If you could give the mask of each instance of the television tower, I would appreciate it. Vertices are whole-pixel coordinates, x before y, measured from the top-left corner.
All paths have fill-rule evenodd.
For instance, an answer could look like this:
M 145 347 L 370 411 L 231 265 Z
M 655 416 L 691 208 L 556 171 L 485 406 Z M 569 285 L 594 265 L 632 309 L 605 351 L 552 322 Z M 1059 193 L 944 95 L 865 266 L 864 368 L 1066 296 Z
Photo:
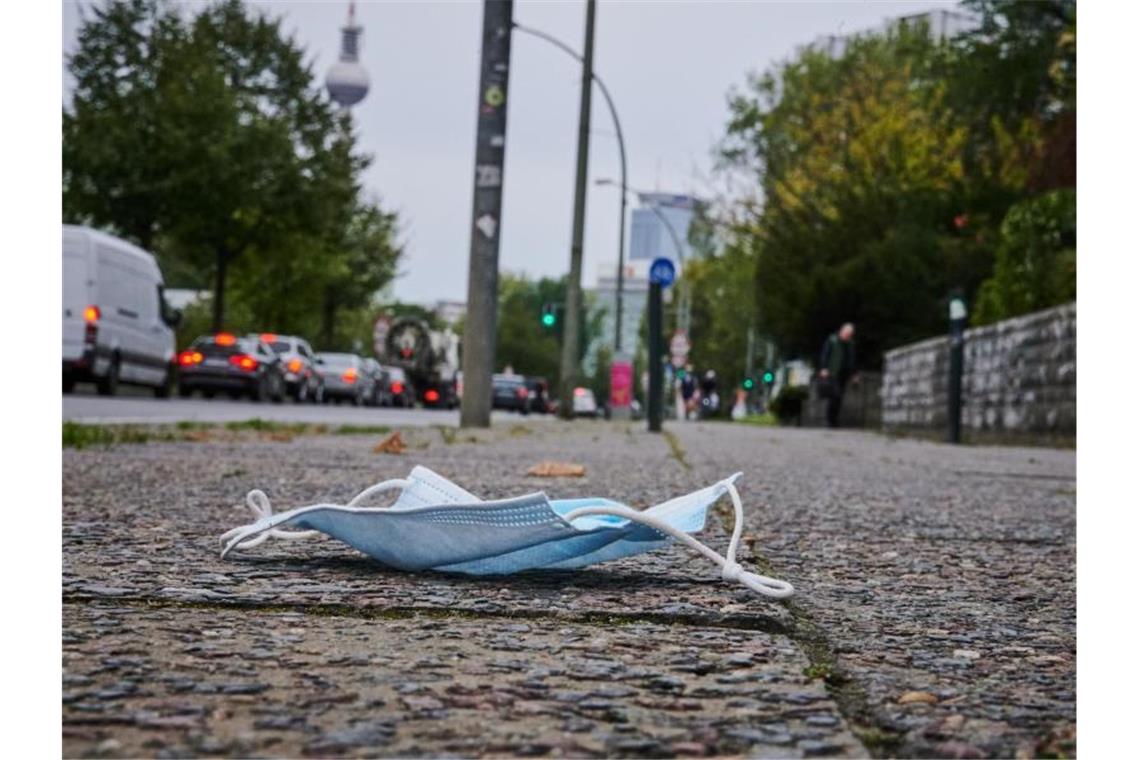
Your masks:
M 367 72 L 358 62 L 359 38 L 363 30 L 355 21 L 355 3 L 350 1 L 347 25 L 342 28 L 341 48 L 339 61 L 330 68 L 326 77 L 326 86 L 331 98 L 345 110 L 358 103 L 366 96 L 369 88 L 369 78 Z

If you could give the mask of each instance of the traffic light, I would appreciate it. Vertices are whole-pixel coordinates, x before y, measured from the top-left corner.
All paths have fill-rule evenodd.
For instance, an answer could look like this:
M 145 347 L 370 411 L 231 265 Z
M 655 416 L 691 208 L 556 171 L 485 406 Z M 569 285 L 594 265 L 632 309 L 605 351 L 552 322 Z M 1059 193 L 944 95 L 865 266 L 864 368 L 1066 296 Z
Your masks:
M 754 385 L 754 381 L 752 377 L 748 377 L 743 380 L 742 384 L 743 390 L 749 391 L 753 389 Z
M 555 305 L 551 303 L 545 303 L 543 306 L 541 321 L 542 326 L 546 328 L 551 328 L 555 326 L 557 319 Z
M 775 377 L 774 373 L 770 370 L 766 370 L 762 376 L 762 380 L 765 385 L 772 385 L 774 381 Z

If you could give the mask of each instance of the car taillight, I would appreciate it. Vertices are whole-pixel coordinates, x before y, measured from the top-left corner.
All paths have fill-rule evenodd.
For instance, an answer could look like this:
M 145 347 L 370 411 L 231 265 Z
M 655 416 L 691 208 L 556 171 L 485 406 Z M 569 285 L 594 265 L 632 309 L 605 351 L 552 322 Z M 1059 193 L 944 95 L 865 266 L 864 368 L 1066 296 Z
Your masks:
M 255 358 L 245 354 L 236 354 L 229 357 L 229 363 L 234 366 L 244 371 L 252 371 L 256 369 L 259 363 Z
M 231 346 L 235 344 L 236 340 L 234 335 L 227 333 L 217 333 L 214 339 L 216 344 L 220 346 Z
M 300 359 L 293 359 L 288 362 L 288 370 L 293 373 L 298 373 L 301 371 L 303 364 Z
M 424 392 L 424 399 L 426 402 L 433 403 L 437 402 L 440 398 L 440 394 L 434 389 L 430 389 Z
M 396 394 L 400 394 L 404 392 L 404 386 L 402 382 L 396 381 L 391 384 L 391 391 Z
M 520 398 L 528 398 L 528 391 L 526 387 L 521 387 L 516 390 L 516 395 Z
M 197 351 L 186 350 L 179 354 L 178 359 L 179 366 L 192 366 L 201 363 L 203 359 L 203 355 Z
M 348 368 L 342 375 L 342 379 L 345 383 L 350 384 L 355 383 L 358 378 L 358 374 L 356 370 L 352 368 Z
M 85 321 L 89 324 L 97 323 L 101 316 L 101 311 L 96 305 L 90 305 L 84 309 L 83 314 Z

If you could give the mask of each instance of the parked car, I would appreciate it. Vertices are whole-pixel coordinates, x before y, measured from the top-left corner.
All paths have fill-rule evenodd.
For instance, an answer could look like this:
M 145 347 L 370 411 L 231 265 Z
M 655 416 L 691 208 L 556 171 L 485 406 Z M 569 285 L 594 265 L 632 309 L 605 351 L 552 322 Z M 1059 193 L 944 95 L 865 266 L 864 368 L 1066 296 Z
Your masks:
M 220 390 L 235 398 L 248 394 L 254 401 L 270 400 L 280 403 L 287 394 L 283 363 L 278 355 L 264 342 L 256 337 L 237 337 L 227 332 L 198 337 L 189 348 L 179 354 L 177 361 L 178 392 L 181 397 L 188 397 L 195 391 L 199 391 L 207 398 L 212 398 Z
M 388 374 L 376 360 L 366 356 L 363 360 L 363 371 L 372 378 L 372 391 L 370 395 L 365 401 L 366 405 L 378 407 L 384 405 L 385 398 L 388 394 Z
M 323 379 L 325 403 L 331 400 L 338 403 L 345 399 L 358 407 L 371 399 L 373 393 L 374 377 L 365 371 L 363 358 L 356 354 L 344 353 L 322 353 L 317 355 L 317 367 Z
M 574 415 L 578 417 L 592 417 L 596 418 L 599 414 L 599 407 L 597 403 L 595 395 L 591 389 L 583 387 L 575 387 L 573 394 L 573 407 Z
M 63 309 L 62 332 L 63 392 L 71 392 L 78 381 L 93 381 L 99 394 L 115 395 L 120 382 L 151 387 L 157 397 L 167 397 L 174 379 L 175 329 L 182 315 L 167 304 L 163 295 L 163 277 L 152 254 L 125 241 L 86 227 L 63 225 Z
M 494 374 L 492 378 L 492 408 L 516 411 L 524 415 L 528 414 L 530 410 L 530 393 L 523 377 L 518 375 Z
M 548 384 L 545 378 L 535 377 L 526 377 L 525 381 L 529 394 L 529 410 L 537 413 L 546 414 L 550 412 L 550 400 L 548 388 Z
M 391 405 L 399 407 L 413 407 L 415 402 L 415 393 L 403 368 L 385 365 L 384 369 L 388 376 L 388 393 Z
M 315 354 L 306 340 L 300 337 L 265 333 L 258 335 L 250 335 L 249 338 L 258 338 L 267 344 L 282 360 L 287 393 L 298 403 L 310 402 L 319 403 L 323 400 L 324 389 L 322 376 L 315 369 Z

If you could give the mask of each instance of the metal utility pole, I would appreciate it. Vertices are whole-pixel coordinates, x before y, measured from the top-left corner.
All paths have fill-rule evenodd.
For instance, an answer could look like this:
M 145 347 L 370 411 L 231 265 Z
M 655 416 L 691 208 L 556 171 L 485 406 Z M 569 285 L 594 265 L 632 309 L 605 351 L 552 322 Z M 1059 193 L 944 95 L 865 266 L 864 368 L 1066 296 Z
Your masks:
M 559 413 L 563 419 L 573 419 L 573 392 L 579 373 L 579 327 L 581 308 L 581 281 L 589 143 L 594 44 L 595 0 L 587 0 L 585 38 L 582 76 L 573 225 L 570 268 L 567 287 L 566 304 L 566 319 L 564 326 L 561 362 L 561 387 Z
M 498 259 L 501 224 L 501 207 L 507 113 L 506 109 L 513 7 L 513 0 L 484 0 L 482 56 L 477 123 L 477 136 L 467 306 L 463 343 L 463 396 L 461 406 L 461 427 L 489 427 L 492 396 L 492 377 L 495 354 L 498 278 Z
M 622 128 L 612 96 L 605 84 L 595 71 L 590 71 L 593 79 L 602 94 L 613 121 L 619 150 L 622 194 L 620 198 L 618 262 L 616 280 L 617 285 L 616 298 L 614 355 L 620 353 L 622 348 L 621 343 L 623 312 L 623 295 L 625 256 L 625 225 L 627 202 L 625 191 L 627 184 L 627 165 L 626 150 Z M 545 32 L 514 22 L 513 27 L 519 31 L 546 40 L 581 62 L 583 57 L 568 46 Z M 598 184 L 613 184 L 607 180 L 598 180 Z

